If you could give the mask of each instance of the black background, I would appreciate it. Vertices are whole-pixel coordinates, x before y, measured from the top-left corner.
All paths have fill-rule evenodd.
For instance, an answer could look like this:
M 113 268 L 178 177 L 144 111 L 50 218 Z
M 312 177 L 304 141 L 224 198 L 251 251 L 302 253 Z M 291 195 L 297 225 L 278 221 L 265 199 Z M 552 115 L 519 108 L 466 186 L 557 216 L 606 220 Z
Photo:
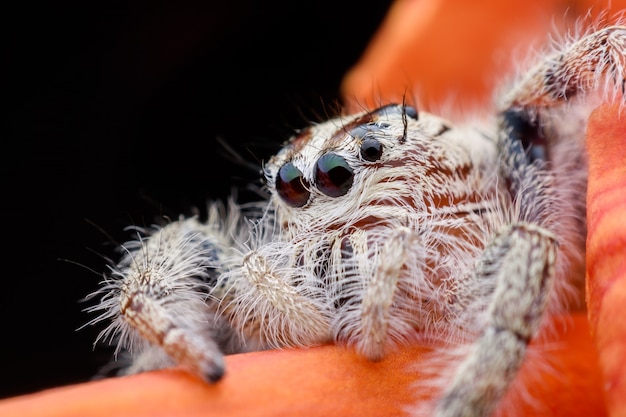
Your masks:
M 109 351 L 92 349 L 92 343 L 101 327 L 76 330 L 91 318 L 80 299 L 96 288 L 107 265 L 102 256 L 115 257 L 114 242 L 128 239 L 124 226 L 153 224 L 162 214 L 173 217 L 197 207 L 202 211 L 208 199 L 222 198 L 234 188 L 241 188 L 258 177 L 257 172 L 227 158 L 217 138 L 229 143 L 246 161 L 259 165 L 296 129 L 336 111 L 341 76 L 356 62 L 384 17 L 390 2 L 318 1 L 309 3 L 266 1 L 208 2 L 179 1 L 168 4 L 135 1 L 28 4 L 4 12 L 7 45 L 3 53 L 5 114 L 8 118 L 3 136 L 2 173 L 3 266 L 0 302 L 2 328 L 0 343 L 0 398 L 88 380 L 108 359 Z

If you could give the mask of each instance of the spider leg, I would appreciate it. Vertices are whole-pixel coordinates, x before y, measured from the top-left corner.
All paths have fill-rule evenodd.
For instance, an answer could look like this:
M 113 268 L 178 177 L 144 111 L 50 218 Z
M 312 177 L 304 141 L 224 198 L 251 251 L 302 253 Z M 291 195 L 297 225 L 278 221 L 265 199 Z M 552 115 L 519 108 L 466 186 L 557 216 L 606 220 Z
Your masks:
M 510 223 L 498 232 L 484 250 L 469 282 L 485 280 L 494 283 L 494 289 L 484 315 L 483 329 L 456 370 L 452 381 L 437 404 L 436 417 L 461 416 L 487 416 L 494 410 L 516 376 L 524 360 L 528 344 L 538 331 L 549 302 L 555 282 L 558 244 L 556 236 L 551 230 L 551 206 L 554 196 L 548 191 L 551 184 L 551 176 L 543 168 L 543 161 L 528 147 L 538 135 L 543 134 L 540 128 L 529 120 L 528 114 L 522 111 L 511 110 L 502 114 L 498 144 L 500 177 L 505 180 L 513 205 Z
M 394 230 L 385 242 L 379 256 L 381 261 L 377 265 L 370 280 L 365 288 L 360 309 L 359 332 L 360 336 L 357 340 L 357 350 L 371 360 L 381 360 L 385 353 L 385 344 L 387 343 L 390 320 L 390 311 L 398 285 L 401 270 L 405 264 L 411 245 L 411 241 L 416 235 L 408 228 L 401 227 Z
M 146 340 L 159 347 L 179 364 L 189 369 L 196 374 L 210 381 L 217 381 L 222 377 L 224 370 L 224 364 L 221 352 L 217 343 L 211 338 L 206 336 L 206 330 L 210 325 L 211 316 L 201 308 L 198 308 L 198 313 L 204 313 L 198 317 L 205 317 L 204 321 L 196 316 L 195 321 L 202 323 L 207 327 L 200 326 L 196 327 L 185 324 L 184 319 L 162 303 L 163 300 L 151 293 L 140 290 L 129 293 L 124 292 L 121 298 L 121 305 L 120 312 L 127 324 L 137 331 Z M 191 310 L 188 305 L 184 308 Z
M 475 272 L 477 276 L 495 275 L 495 289 L 486 314 L 486 323 L 484 329 L 459 367 L 451 383 L 438 403 L 435 415 L 439 417 L 456 416 L 485 416 L 491 413 L 516 375 L 523 361 L 527 345 L 539 327 L 547 302 L 555 271 L 556 247 L 555 237 L 545 229 L 529 223 L 518 223 L 512 225 L 496 237 L 485 250 Z
M 329 327 L 325 304 L 321 289 L 315 286 L 316 280 L 307 268 L 294 265 L 294 254 L 298 245 L 287 242 L 274 241 L 261 245 L 245 254 L 240 265 L 220 277 L 220 281 L 229 283 L 228 290 L 222 297 L 220 313 L 228 318 L 233 325 L 247 335 L 253 335 L 266 346 L 276 347 L 297 346 L 309 346 L 323 343 L 329 340 Z
M 557 106 L 577 95 L 597 90 L 604 94 L 604 99 L 613 100 L 621 95 L 622 100 L 626 100 L 626 26 L 615 26 L 607 27 L 588 34 L 576 41 L 565 45 L 562 49 L 548 56 L 526 73 L 506 94 L 501 108 L 508 109 L 513 108 L 552 107 Z
M 213 221 L 203 225 L 195 218 L 175 221 L 125 245 L 126 255 L 114 269 L 98 293 L 104 294 L 100 303 L 90 310 L 104 312 L 91 323 L 111 319 L 110 325 L 101 333 L 99 338 L 118 338 L 117 349 L 127 349 L 131 355 L 132 363 L 120 373 L 137 372 L 159 368 L 176 363 L 209 381 L 218 381 L 224 373 L 223 352 L 233 346 L 234 333 L 225 321 L 217 318 L 217 303 L 208 295 L 219 274 L 220 260 L 231 245 L 217 221 L 217 214 L 213 208 Z

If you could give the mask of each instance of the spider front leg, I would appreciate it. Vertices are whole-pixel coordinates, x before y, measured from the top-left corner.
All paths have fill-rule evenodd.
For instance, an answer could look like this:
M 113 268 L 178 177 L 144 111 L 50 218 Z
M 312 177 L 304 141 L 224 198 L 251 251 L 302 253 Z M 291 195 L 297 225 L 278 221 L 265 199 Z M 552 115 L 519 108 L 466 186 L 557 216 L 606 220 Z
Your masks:
M 408 228 L 400 227 L 392 231 L 384 244 L 378 257 L 380 261 L 372 272 L 371 278 L 364 291 L 360 311 L 359 329 L 357 331 L 360 335 L 357 340 L 356 349 L 370 360 L 381 360 L 385 354 L 385 345 L 387 344 L 391 315 L 390 309 L 394 301 L 394 296 L 397 292 L 401 270 L 405 265 L 411 249 L 412 243 L 416 238 L 415 233 Z
M 354 347 L 359 354 L 372 361 L 382 360 L 389 352 L 393 346 L 410 343 L 418 335 L 416 329 L 424 326 L 430 311 L 425 311 L 425 299 L 432 289 L 423 278 L 427 256 L 418 232 L 409 227 L 400 224 L 387 225 L 366 230 L 355 228 L 337 232 L 331 239 L 332 269 L 326 274 L 334 318 L 332 329 L 335 341 L 343 345 Z
M 510 224 L 500 231 L 485 248 L 468 282 L 494 282 L 494 289 L 483 317 L 482 331 L 471 346 L 468 354 L 456 370 L 450 386 L 445 389 L 442 397 L 437 403 L 435 415 L 439 417 L 474 417 L 491 415 L 517 375 L 524 360 L 528 345 L 539 329 L 551 298 L 556 276 L 558 244 L 556 235 L 550 230 L 554 225 L 553 211 L 557 194 L 548 190 L 555 182 L 545 164 L 545 153 L 533 148 L 536 139 L 543 135 L 542 129 L 530 119 L 528 112 L 511 110 L 502 113 L 498 140 L 499 162 L 499 175 L 504 181 L 510 197 Z
M 498 236 L 485 250 L 474 272 L 475 280 L 493 276 L 495 283 L 495 289 L 486 314 L 485 329 L 472 346 L 469 354 L 459 367 L 451 384 L 437 404 L 436 417 L 485 416 L 492 412 L 516 375 L 524 359 L 528 343 L 538 330 L 547 302 L 555 271 L 556 251 L 557 247 L 555 238 L 549 231 L 532 224 L 520 223 L 512 225 Z
M 222 211 L 216 205 L 210 208 L 209 222 L 202 224 L 196 218 L 182 219 L 148 232 L 145 236 L 124 245 L 125 255 L 96 294 L 104 294 L 99 304 L 89 310 L 104 312 L 91 323 L 103 320 L 112 320 L 110 324 L 97 339 L 118 337 L 116 354 L 120 349 L 126 349 L 132 354 L 132 363 L 121 373 L 132 373 L 161 368 L 177 363 L 210 382 L 219 380 L 224 372 L 223 352 L 238 351 L 242 345 L 238 337 L 225 321 L 217 316 L 217 301 L 210 298 L 209 293 L 217 280 L 224 258 L 236 256 L 231 249 L 232 230 L 238 223 L 238 209 L 232 205 L 229 220 L 223 220 Z

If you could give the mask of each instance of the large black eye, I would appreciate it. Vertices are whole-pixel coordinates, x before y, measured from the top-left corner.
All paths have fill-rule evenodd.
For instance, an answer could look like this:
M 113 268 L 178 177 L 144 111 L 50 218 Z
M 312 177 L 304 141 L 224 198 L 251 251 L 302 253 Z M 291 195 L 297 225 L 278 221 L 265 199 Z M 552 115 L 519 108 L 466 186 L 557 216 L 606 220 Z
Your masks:
M 353 182 L 354 174 L 347 162 L 344 158 L 334 153 L 328 153 L 319 158 L 316 165 L 316 183 L 319 189 L 325 194 L 332 197 L 338 197 L 346 194 L 350 188 Z
M 368 161 L 374 162 L 380 159 L 382 155 L 383 151 L 383 145 L 377 140 L 370 137 L 366 137 L 362 142 L 360 147 L 360 151 L 362 158 Z
M 302 207 L 307 203 L 310 195 L 308 182 L 304 178 L 302 172 L 290 162 L 288 162 L 281 167 L 278 172 L 275 185 L 278 194 L 289 206 L 296 207 Z

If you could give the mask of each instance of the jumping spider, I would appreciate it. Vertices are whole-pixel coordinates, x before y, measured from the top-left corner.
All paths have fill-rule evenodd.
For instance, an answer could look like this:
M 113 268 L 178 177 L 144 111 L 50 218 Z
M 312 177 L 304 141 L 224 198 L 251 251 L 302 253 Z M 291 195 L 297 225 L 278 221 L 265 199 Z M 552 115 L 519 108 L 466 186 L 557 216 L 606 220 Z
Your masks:
M 378 360 L 396 346 L 409 343 L 469 347 L 457 359 L 432 412 L 438 416 L 486 416 L 493 412 L 520 368 L 530 341 L 550 323 L 549 317 L 575 307 L 580 294 L 584 257 L 586 164 L 583 140 L 589 110 L 602 101 L 619 102 L 623 110 L 626 67 L 626 26 L 603 26 L 564 41 L 514 82 L 502 99 L 493 119 L 478 113 L 480 123 L 454 123 L 406 104 L 393 104 L 316 124 L 301 131 L 262 167 L 270 198 L 248 205 L 210 203 L 208 221 L 182 217 L 164 226 L 138 230 L 139 238 L 123 245 L 124 254 L 95 294 L 102 299 L 89 310 L 101 313 L 92 323 L 110 322 L 99 338 L 115 341 L 118 350 L 130 351 L 132 360 L 121 372 L 132 373 L 179 364 L 210 382 L 217 382 L 225 372 L 223 354 L 280 347 L 310 346 L 333 342 L 349 346 L 368 359 Z

